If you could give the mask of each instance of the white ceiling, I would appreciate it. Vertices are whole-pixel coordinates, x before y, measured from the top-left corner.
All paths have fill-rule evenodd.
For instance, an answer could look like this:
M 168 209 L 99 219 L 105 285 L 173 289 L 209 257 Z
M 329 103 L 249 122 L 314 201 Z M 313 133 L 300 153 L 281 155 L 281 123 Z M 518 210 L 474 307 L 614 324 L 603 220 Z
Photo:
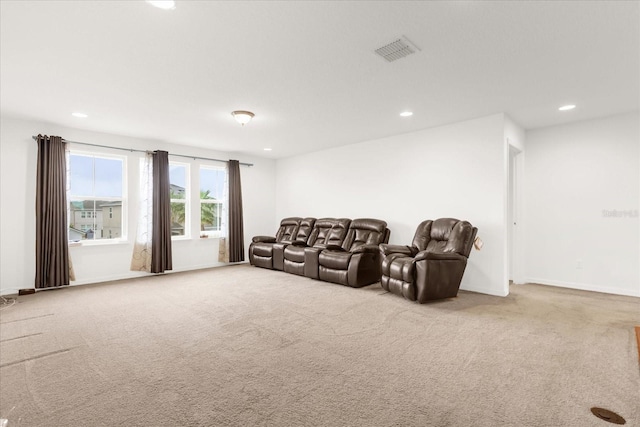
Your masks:
M 217 2 L 177 0 L 177 7 L 172 12 L 155 8 L 142 1 L 4 1 L 0 2 L 0 86 L 2 114 L 35 119 L 78 128 L 277 158 L 408 132 L 504 111 L 526 129 L 606 116 L 639 109 L 640 94 L 640 3 L 635 1 L 515 1 L 437 2 L 395 1 Z M 422 51 L 389 64 L 373 51 L 404 35 Z M 257 114 L 252 122 L 241 128 L 229 114 L 235 109 L 247 109 Z M 571 112 L 559 112 L 557 107 L 571 102 L 579 106 Z M 70 116 L 73 111 L 87 112 L 87 120 Z M 415 112 L 409 119 L 398 116 L 404 109 Z

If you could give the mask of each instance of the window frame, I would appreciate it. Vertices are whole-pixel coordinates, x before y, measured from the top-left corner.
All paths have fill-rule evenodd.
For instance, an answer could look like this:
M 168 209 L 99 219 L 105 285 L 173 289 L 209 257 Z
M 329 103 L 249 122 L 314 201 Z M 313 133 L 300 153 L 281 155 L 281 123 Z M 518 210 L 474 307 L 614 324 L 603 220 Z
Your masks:
M 68 161 L 66 176 L 68 189 L 67 194 L 67 241 L 70 243 L 90 246 L 97 245 L 107 245 L 128 242 L 128 203 L 127 156 L 109 153 L 74 149 L 70 148 L 67 153 Z M 71 156 L 76 156 L 114 160 L 120 160 L 122 165 L 121 197 L 113 197 L 89 195 L 73 195 L 71 192 L 71 168 L 70 164 Z M 83 202 L 87 200 L 98 201 L 121 202 L 121 222 L 120 224 L 121 232 L 119 237 L 111 238 L 105 237 L 98 239 L 71 240 L 69 235 L 71 228 L 72 220 L 71 216 L 72 212 L 70 206 L 72 202 L 77 201 Z M 94 203 L 94 211 L 81 210 L 81 218 L 88 219 L 93 219 L 94 228 L 98 217 Z M 95 185 L 95 176 L 93 176 L 94 183 Z

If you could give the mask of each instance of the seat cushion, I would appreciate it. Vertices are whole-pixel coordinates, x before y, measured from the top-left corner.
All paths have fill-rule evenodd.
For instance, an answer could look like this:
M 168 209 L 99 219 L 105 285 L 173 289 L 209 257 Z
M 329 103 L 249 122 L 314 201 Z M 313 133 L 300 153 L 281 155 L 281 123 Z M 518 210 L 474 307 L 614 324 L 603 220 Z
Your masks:
M 265 256 L 269 257 L 272 255 L 273 247 L 273 243 L 269 243 L 259 242 L 253 244 L 253 254 L 257 256 Z
M 339 270 L 348 270 L 349 262 L 353 253 L 348 252 L 344 252 L 328 250 L 325 250 L 320 253 L 319 260 L 319 265 L 330 269 Z
M 402 256 L 394 259 L 389 266 L 389 277 L 395 279 L 411 283 L 414 281 L 415 265 L 412 257 L 402 257 Z
M 292 245 L 285 247 L 284 254 L 284 259 L 287 260 L 299 263 L 303 263 L 305 259 L 305 248 Z

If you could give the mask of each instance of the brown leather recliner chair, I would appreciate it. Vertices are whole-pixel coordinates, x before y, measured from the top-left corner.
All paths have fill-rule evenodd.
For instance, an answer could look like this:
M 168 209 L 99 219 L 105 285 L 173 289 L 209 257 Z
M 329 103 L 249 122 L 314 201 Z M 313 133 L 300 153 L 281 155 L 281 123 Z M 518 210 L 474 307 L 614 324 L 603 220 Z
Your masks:
M 316 220 L 310 235 L 306 243 L 300 242 L 295 242 L 284 249 L 284 272 L 305 276 L 311 278 L 318 279 L 318 258 L 321 251 L 325 249 L 328 245 L 335 245 L 340 246 L 344 240 L 351 221 L 348 219 L 323 218 Z
M 342 246 L 330 245 L 321 252 L 318 259 L 319 267 L 319 278 L 322 280 L 354 287 L 360 287 L 374 283 L 380 280 L 380 253 L 378 245 L 382 243 L 388 243 L 390 232 L 385 221 L 365 218 L 361 219 L 354 219 L 351 223 Z
M 269 236 L 254 236 L 249 248 L 249 256 L 250 264 L 256 266 L 271 269 L 277 269 L 282 270 L 282 253 L 286 245 L 296 241 L 301 241 L 306 242 L 308 234 L 308 230 L 312 227 L 316 219 L 310 218 L 291 217 L 282 219 L 278 230 L 275 237 Z
M 300 221 L 300 225 L 293 240 L 284 240 L 273 245 L 273 269 L 284 271 L 284 251 L 286 247 L 292 244 L 306 244 L 315 225 L 316 219 L 308 217 L 310 218 L 305 218 Z
M 430 220 L 424 221 L 418 226 L 411 246 L 405 246 L 382 244 L 379 247 L 382 260 L 382 273 L 381 284 L 384 289 L 392 293 L 403 296 L 407 299 L 421 303 L 431 300 L 453 297 L 457 295 L 467 262 L 477 231 L 469 222 L 450 218 L 442 218 L 434 221 Z

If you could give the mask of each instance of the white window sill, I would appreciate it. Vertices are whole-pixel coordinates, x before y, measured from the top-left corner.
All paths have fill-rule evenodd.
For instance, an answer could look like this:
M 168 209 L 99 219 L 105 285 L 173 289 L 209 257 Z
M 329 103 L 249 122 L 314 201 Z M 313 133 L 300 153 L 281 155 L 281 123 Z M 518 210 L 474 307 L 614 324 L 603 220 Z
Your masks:
M 201 235 L 199 238 L 204 240 L 209 239 L 219 239 L 223 237 L 219 234 L 217 233 L 215 234 L 205 235 Z
M 90 241 L 86 240 L 76 241 L 69 241 L 68 244 L 69 247 L 95 246 L 123 245 L 128 244 L 128 240 L 122 239 L 101 239 L 99 240 L 94 240 Z

